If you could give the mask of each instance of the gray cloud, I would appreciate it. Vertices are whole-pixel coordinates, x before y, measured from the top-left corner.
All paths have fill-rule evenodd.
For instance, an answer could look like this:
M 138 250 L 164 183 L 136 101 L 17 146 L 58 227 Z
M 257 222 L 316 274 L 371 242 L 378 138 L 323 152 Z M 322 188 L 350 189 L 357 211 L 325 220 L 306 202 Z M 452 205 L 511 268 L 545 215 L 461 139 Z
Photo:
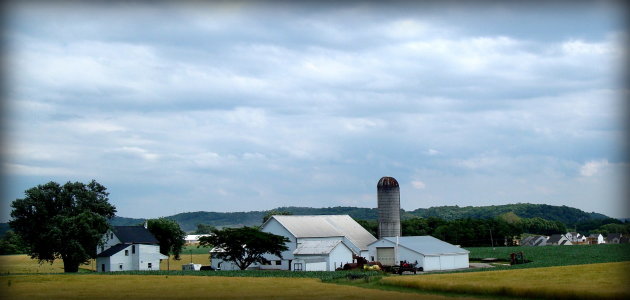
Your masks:
M 39 6 L 13 4 L 6 26 L 8 102 L 6 161 L 7 200 L 19 197 L 25 188 L 51 180 L 63 181 L 96 179 L 108 187 L 121 215 L 151 217 L 185 211 L 207 210 L 222 211 L 266 209 L 284 205 L 325 206 L 350 205 L 374 207 L 374 183 L 383 175 L 395 176 L 403 185 L 405 210 L 434 205 L 477 205 L 528 202 L 568 205 L 621 217 L 618 175 L 628 166 L 620 149 L 622 141 L 622 90 L 619 85 L 626 33 L 615 6 L 597 3 L 572 6 L 517 6 L 489 2 L 479 6 L 400 3 L 392 6 L 356 3 L 333 6 L 238 2 L 196 5 L 168 3 L 154 7 L 131 3 L 107 7 L 89 5 Z

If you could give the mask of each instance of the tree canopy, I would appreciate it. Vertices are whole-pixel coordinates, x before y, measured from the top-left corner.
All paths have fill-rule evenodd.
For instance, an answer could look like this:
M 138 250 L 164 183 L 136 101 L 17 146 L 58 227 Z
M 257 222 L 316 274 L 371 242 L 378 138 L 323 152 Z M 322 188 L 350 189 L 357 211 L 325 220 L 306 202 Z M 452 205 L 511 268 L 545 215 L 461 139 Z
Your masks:
M 108 194 L 104 186 L 93 180 L 87 184 L 79 182 L 68 182 L 62 186 L 55 182 L 51 182 L 31 188 L 25 191 L 25 198 L 12 201 L 12 208 L 10 226 L 20 237 L 28 249 L 28 254 L 35 259 L 52 262 L 56 259 L 63 259 L 65 272 L 78 272 L 79 265 L 96 257 L 96 249 L 101 241 L 102 236 L 109 228 L 108 220 L 114 216 L 116 208 L 108 202 Z
M 263 255 L 268 253 L 282 258 L 282 251 L 288 250 L 288 247 L 284 244 L 290 241 L 286 237 L 264 232 L 257 228 L 253 227 L 243 227 L 239 228 L 225 228 L 221 230 L 216 229 L 212 231 L 213 235 L 199 238 L 200 246 L 213 246 L 223 250 L 223 252 L 218 252 L 214 254 L 220 259 L 233 262 L 243 271 L 253 263 L 265 263 L 266 261 Z
M 195 234 L 210 234 L 215 227 L 211 225 L 205 224 L 197 224 L 197 228 L 194 233 Z
M 185 241 L 186 233 L 182 230 L 177 222 L 166 218 L 160 218 L 156 219 L 148 219 L 147 228 L 155 237 L 159 242 L 161 253 L 167 255 L 174 254 L 175 259 L 179 259 Z

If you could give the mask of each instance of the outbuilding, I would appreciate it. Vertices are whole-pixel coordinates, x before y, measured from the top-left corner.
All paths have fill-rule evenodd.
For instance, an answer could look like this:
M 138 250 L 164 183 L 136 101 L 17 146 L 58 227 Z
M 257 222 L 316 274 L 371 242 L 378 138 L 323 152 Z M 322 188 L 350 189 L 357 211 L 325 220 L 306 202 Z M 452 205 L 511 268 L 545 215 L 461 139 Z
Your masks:
M 423 271 L 444 270 L 461 269 L 469 267 L 469 251 L 431 236 L 406 236 L 404 237 L 384 237 L 368 245 L 370 260 L 377 261 L 384 265 L 397 265 L 402 261 L 414 264 L 418 267 L 422 267 Z
M 293 252 L 294 258 L 292 261 L 292 270 L 297 271 L 334 271 L 338 268 L 342 267 L 344 263 L 352 262 L 353 253 L 349 246 L 340 239 L 335 240 L 306 240 L 298 243 L 296 250 Z

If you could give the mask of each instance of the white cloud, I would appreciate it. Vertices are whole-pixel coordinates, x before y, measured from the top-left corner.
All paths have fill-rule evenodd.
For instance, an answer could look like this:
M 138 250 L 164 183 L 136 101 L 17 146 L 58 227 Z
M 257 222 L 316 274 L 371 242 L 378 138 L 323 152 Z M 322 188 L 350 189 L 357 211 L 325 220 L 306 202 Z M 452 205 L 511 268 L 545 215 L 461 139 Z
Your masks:
M 426 184 L 423 182 L 419 180 L 415 180 L 411 182 L 413 187 L 416 189 L 424 189 L 426 188 Z
M 580 174 L 585 177 L 590 177 L 595 176 L 604 170 L 609 166 L 609 163 L 607 159 L 602 159 L 604 160 L 595 160 L 589 161 L 583 164 L 580 169 Z

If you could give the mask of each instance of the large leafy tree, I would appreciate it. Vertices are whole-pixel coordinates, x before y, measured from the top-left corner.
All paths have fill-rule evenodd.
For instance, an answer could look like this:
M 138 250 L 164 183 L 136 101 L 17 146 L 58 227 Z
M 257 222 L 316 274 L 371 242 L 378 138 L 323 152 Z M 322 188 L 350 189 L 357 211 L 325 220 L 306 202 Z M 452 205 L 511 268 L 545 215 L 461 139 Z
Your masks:
M 116 211 L 115 207 L 108 202 L 108 194 L 104 186 L 93 180 L 87 184 L 79 182 L 68 182 L 62 186 L 55 182 L 51 182 L 31 188 L 25 191 L 25 198 L 12 201 L 12 208 L 10 226 L 21 237 L 28 249 L 28 254 L 35 260 L 52 262 L 56 259 L 63 259 L 65 272 L 78 272 L 79 265 L 96 257 L 96 249 L 101 240 L 102 236 L 109 228 L 108 219 L 112 218 Z
M 264 232 L 257 228 L 253 227 L 242 227 L 240 228 L 225 228 L 221 230 L 215 229 L 212 236 L 202 237 L 199 240 L 201 246 L 213 246 L 224 250 L 215 254 L 217 257 L 226 261 L 232 261 L 243 271 L 252 264 L 256 262 L 263 263 L 266 261 L 262 255 L 268 253 L 282 258 L 281 252 L 289 249 L 285 244 L 290 241 L 287 237 Z
M 166 218 L 160 218 L 156 219 L 151 219 L 147 221 L 147 228 L 155 237 L 159 242 L 161 253 L 167 255 L 174 254 L 175 259 L 179 259 L 185 242 L 186 233 L 182 230 L 177 222 Z

